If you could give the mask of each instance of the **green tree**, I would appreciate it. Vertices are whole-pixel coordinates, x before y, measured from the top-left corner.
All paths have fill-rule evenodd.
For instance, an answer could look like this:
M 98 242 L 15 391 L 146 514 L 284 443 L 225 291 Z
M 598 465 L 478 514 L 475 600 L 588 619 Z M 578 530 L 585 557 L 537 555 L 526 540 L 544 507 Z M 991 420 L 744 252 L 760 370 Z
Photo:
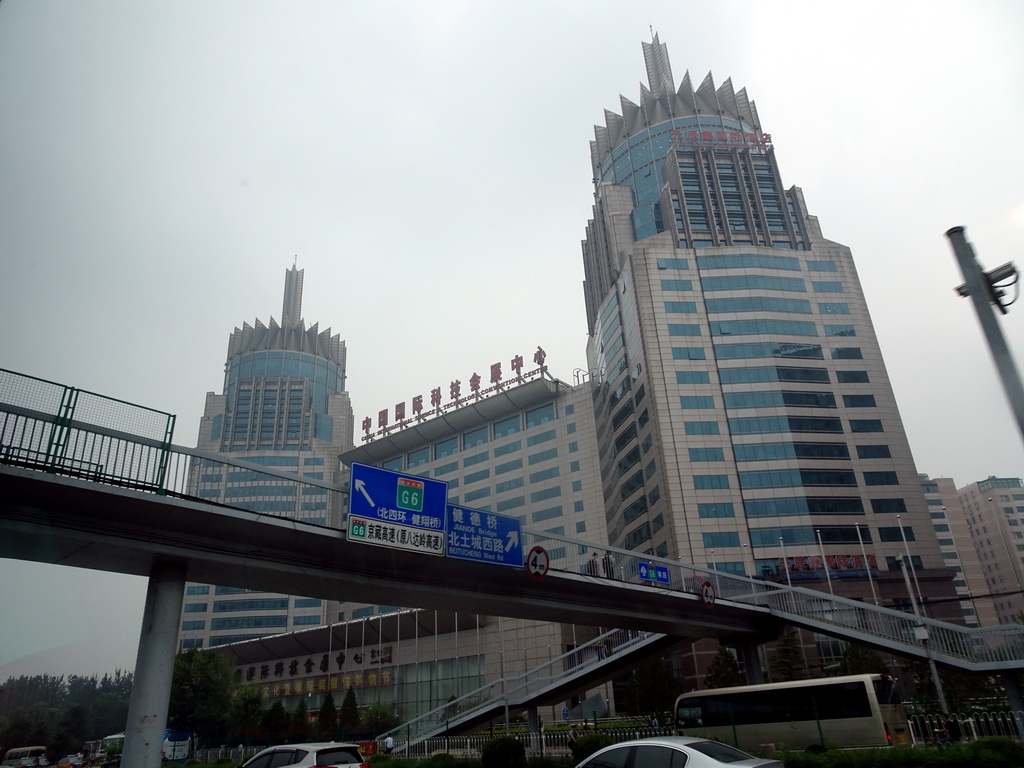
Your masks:
M 73 705 L 63 710 L 58 720 L 54 734 L 48 745 L 55 755 L 60 752 L 61 756 L 77 752 L 88 738 L 88 713 L 82 705 Z
M 228 719 L 232 734 L 240 739 L 247 746 L 259 736 L 263 721 L 263 713 L 264 697 L 262 689 L 257 685 L 245 685 L 238 688 L 231 702 Z
M 399 719 L 386 707 L 379 705 L 375 705 L 369 707 L 361 713 L 360 717 L 361 723 L 365 726 L 368 731 L 370 736 L 375 737 L 380 734 L 395 727 L 399 724 Z
M 866 646 L 854 643 L 848 643 L 842 654 L 839 667 L 839 673 L 843 675 L 864 674 L 888 674 L 887 664 L 877 652 Z
M 334 740 L 337 724 L 337 712 L 332 694 L 328 692 L 320 708 L 318 715 L 318 723 L 317 728 L 320 738 L 327 740 Z
M 791 681 L 797 679 L 802 679 L 806 677 L 806 665 L 802 648 L 799 630 L 789 629 L 775 645 L 769 654 L 769 660 L 770 676 L 777 680 Z
M 631 674 L 626 685 L 622 711 L 637 715 L 652 715 L 658 712 L 669 712 L 673 710 L 676 697 L 683 692 L 683 686 L 661 658 L 636 668 Z
M 293 742 L 303 742 L 308 741 L 310 729 L 308 707 L 304 696 L 299 701 L 292 715 L 291 728 L 291 736 L 289 740 Z
M 226 731 L 227 715 L 231 707 L 234 692 L 237 686 L 228 661 L 220 654 L 189 649 L 175 658 L 167 727 L 194 732 L 199 740 L 223 738 Z
M 354 688 L 349 687 L 346 692 L 343 702 L 339 711 L 338 720 L 340 726 L 342 730 L 342 735 L 345 736 L 348 730 L 359 727 L 360 721 L 360 717 Z
M 482 748 L 480 761 L 483 768 L 526 768 L 527 762 L 525 748 L 523 744 L 512 736 L 498 736 L 485 743 Z
M 744 685 L 746 681 L 733 654 L 724 646 L 720 646 L 716 655 L 709 666 L 704 681 L 704 686 L 708 689 Z
M 268 744 L 274 744 L 285 742 L 289 738 L 290 720 L 288 713 L 280 700 L 276 700 L 264 713 L 263 726 Z

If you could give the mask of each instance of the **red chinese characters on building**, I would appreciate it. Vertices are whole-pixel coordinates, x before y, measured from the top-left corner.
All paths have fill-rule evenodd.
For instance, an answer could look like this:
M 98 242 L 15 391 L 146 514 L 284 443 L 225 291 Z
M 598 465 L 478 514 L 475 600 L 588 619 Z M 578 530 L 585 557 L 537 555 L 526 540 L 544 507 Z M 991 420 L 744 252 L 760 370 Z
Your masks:
M 442 387 L 430 389 L 430 409 L 424 412 L 424 397 L 420 394 L 411 399 L 411 412 L 417 422 L 440 414 L 445 410 L 459 407 L 468 402 L 463 393 L 463 381 L 454 378 L 449 385 L 449 403 L 442 403 Z M 382 410 L 378 412 L 376 432 L 371 418 L 367 417 L 361 422 L 364 434 L 363 441 L 370 441 L 377 437 L 405 428 L 413 422 L 404 401 L 394 406 L 392 423 L 389 410 Z M 484 388 L 484 378 L 475 372 L 468 380 L 468 387 L 475 400 L 505 390 L 503 363 L 496 362 L 489 365 L 489 387 Z M 510 360 L 510 367 L 514 374 L 517 382 L 522 382 L 527 378 L 544 374 L 546 370 L 546 351 L 538 345 L 532 360 L 539 367 L 524 374 L 524 357 L 518 354 Z

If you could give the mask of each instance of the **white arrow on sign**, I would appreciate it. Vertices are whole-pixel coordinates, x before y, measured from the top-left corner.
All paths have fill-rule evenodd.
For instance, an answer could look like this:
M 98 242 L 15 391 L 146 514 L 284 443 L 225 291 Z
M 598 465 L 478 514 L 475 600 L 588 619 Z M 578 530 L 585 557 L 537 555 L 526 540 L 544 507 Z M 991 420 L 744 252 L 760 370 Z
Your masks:
M 365 487 L 365 481 L 361 479 L 356 479 L 354 482 L 355 490 L 361 493 L 371 507 L 376 505 L 368 493 Z
M 512 530 L 507 535 L 508 541 L 505 547 L 505 552 L 510 551 L 514 547 L 518 546 L 519 542 L 519 535 L 518 531 Z

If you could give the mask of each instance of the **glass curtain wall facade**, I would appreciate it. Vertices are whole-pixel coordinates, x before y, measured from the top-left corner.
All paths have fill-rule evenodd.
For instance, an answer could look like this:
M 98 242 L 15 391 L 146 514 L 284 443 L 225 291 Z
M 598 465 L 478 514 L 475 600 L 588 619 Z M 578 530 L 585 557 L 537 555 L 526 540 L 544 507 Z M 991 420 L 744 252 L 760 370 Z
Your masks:
M 710 74 L 694 89 L 688 73 L 676 89 L 665 46 L 656 38 L 644 48 L 649 83 L 637 104 L 623 97 L 621 115 L 608 112 L 591 145 L 596 200 L 583 245 L 589 365 L 595 386 L 594 405 L 610 543 L 739 574 L 831 589 L 838 594 L 871 598 L 871 587 L 879 587 L 890 606 L 904 590 L 897 560 L 906 539 L 914 543 L 912 561 L 923 590 L 944 594 L 952 591 L 850 250 L 824 237 L 799 188 L 785 188 L 770 135 L 763 131 L 754 104 L 728 80 L 717 89 Z
M 286 274 L 282 322 L 244 324 L 230 335 L 222 394 L 208 393 L 197 446 L 201 450 L 230 453 L 249 462 L 333 482 L 343 482 L 337 455 L 352 446 L 353 414 L 345 384 L 346 349 L 343 340 L 315 324 L 307 328 L 301 317 L 303 271 L 292 267 Z M 332 611 L 321 599 L 256 592 L 221 585 L 187 584 L 178 645 L 184 648 L 209 647 L 322 624 Z M 199 477 L 199 497 L 266 513 L 338 528 L 343 510 L 331 507 L 327 491 L 308 487 L 297 497 L 292 489 L 262 485 L 260 474 L 243 470 L 225 470 L 221 464 L 209 461 Z

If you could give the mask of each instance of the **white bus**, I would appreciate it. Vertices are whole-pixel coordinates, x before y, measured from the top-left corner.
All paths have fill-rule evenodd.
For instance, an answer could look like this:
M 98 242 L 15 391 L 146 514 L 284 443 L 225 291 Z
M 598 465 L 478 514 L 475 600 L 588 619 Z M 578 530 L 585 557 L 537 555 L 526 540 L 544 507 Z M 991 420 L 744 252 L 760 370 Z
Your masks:
M 907 718 L 895 679 L 886 674 L 858 675 L 696 691 L 678 696 L 675 709 L 675 732 L 679 735 L 709 737 L 749 752 L 769 743 L 781 748 L 804 750 L 810 748 L 877 747 L 908 743 L 910 736 Z
M 48 749 L 44 746 L 31 746 L 29 747 L 20 747 L 10 749 L 5 753 L 2 765 L 6 767 L 35 765 L 46 766 L 48 762 L 46 757 Z
M 178 731 L 170 729 L 165 729 L 162 752 L 164 762 L 176 762 L 183 763 L 190 757 L 192 744 L 191 733 L 187 731 Z

